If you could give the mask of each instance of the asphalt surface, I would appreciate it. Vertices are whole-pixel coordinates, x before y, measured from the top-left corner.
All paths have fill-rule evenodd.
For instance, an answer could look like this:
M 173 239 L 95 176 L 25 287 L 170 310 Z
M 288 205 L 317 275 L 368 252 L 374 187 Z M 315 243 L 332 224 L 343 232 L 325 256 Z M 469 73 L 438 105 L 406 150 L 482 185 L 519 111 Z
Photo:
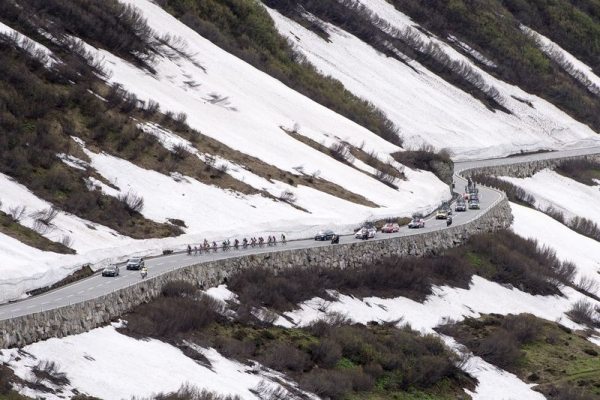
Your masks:
M 8 319 L 51 309 L 59 308 L 105 295 L 136 283 L 142 279 L 139 271 L 128 271 L 121 265 L 119 277 L 103 277 L 99 274 L 39 295 L 15 302 L 0 305 L 0 320 Z M 191 256 L 184 253 L 179 253 L 146 259 L 145 263 L 149 271 L 148 279 L 172 270 L 207 261 L 244 256 L 244 255 L 323 246 L 331 246 L 329 241 L 322 242 L 316 241 L 309 239 L 289 241 L 285 244 L 280 243 L 276 246 L 251 247 L 206 253 Z M 455 163 L 455 192 L 462 193 L 467 181 L 456 174 L 466 169 L 477 167 L 510 164 L 528 161 L 600 153 L 600 147 L 535 154 L 507 158 Z M 463 212 L 453 212 L 453 226 L 465 224 L 481 216 L 502 198 L 502 192 L 479 186 L 480 209 Z M 426 220 L 425 228 L 413 229 L 402 227 L 398 233 L 386 234 L 379 232 L 373 240 L 384 240 L 395 237 L 413 235 L 447 228 L 446 220 L 437 220 L 432 216 Z M 340 244 L 356 242 L 361 242 L 350 235 L 340 237 Z

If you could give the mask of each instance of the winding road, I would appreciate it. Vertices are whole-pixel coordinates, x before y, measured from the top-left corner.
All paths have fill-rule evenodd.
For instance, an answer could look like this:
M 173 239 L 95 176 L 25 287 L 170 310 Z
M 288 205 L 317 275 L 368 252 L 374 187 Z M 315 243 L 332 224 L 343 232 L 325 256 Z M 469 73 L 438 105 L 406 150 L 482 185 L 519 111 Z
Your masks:
M 121 274 L 116 278 L 104 277 L 97 273 L 90 277 L 45 293 L 14 302 L 0 305 L 0 320 L 4 320 L 66 306 L 98 297 L 126 287 L 136 283 L 141 279 L 138 271 L 128 271 L 121 267 Z M 237 257 L 253 254 L 322 246 L 330 246 L 330 242 L 317 242 L 311 239 L 289 241 L 284 245 L 280 243 L 276 246 L 250 247 L 244 249 L 203 253 L 197 256 L 180 253 L 145 259 L 150 277 L 190 265 L 206 261 Z M 461 192 L 467 182 L 460 176 L 461 172 L 469 169 L 490 166 L 506 165 L 541 160 L 596 154 L 600 154 L 600 146 L 583 149 L 577 149 L 504 158 L 455 163 L 455 176 L 456 190 Z M 480 202 L 481 208 L 477 210 L 469 210 L 463 213 L 453 213 L 453 226 L 465 224 L 481 216 L 502 199 L 503 193 L 490 188 L 480 187 Z M 435 220 L 433 216 L 426 220 L 426 228 L 410 230 L 406 227 L 402 227 L 399 233 L 385 234 L 378 232 L 376 238 L 370 240 L 384 240 L 395 237 L 421 234 L 428 231 L 446 229 L 446 220 Z M 340 243 L 349 243 L 361 241 L 350 235 L 340 237 Z

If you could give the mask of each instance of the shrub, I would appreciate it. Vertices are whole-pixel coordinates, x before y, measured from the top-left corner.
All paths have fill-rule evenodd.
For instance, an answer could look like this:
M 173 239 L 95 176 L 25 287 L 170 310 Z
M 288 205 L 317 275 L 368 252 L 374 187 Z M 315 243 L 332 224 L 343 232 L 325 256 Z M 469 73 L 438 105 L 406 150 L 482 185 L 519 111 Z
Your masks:
M 32 372 L 38 381 L 46 380 L 57 386 L 64 386 L 70 383 L 65 373 L 59 371 L 58 365 L 53 361 L 41 360 L 32 368 Z
M 163 287 L 161 292 L 164 297 L 190 297 L 194 296 L 197 292 L 197 288 L 192 284 L 186 281 L 180 281 L 170 281 L 166 283 Z
M 592 186 L 596 184 L 595 179 L 600 179 L 600 162 L 598 161 L 587 159 L 575 159 L 564 161 L 556 167 L 555 171 L 560 174 L 575 180 L 584 184 Z
M 221 320 L 222 306 L 215 300 L 208 296 L 200 296 L 199 298 L 181 297 L 162 297 L 150 303 L 141 305 L 128 319 L 128 324 L 125 330 L 135 335 L 157 337 L 176 337 L 180 334 L 201 329 L 216 321 Z
M 311 392 L 323 398 L 329 398 L 333 400 L 342 399 L 352 390 L 352 382 L 351 377 L 341 371 L 331 370 L 320 370 L 316 369 L 303 376 L 300 382 L 302 386 Z
M 294 204 L 295 203 L 297 199 L 295 194 L 290 190 L 285 190 L 280 194 L 279 198 L 280 200 L 285 202 L 287 203 Z
M 309 348 L 311 359 L 313 362 L 323 368 L 331 368 L 335 366 L 342 357 L 342 350 L 338 343 L 330 339 L 326 339 L 322 340 L 317 343 L 311 345 Z
M 20 222 L 21 220 L 24 216 L 26 212 L 26 207 L 24 206 L 14 206 L 9 208 L 7 215 L 11 218 L 12 222 Z
M 595 308 L 593 304 L 583 299 L 578 301 L 573 305 L 571 309 L 567 314 L 574 322 L 584 325 L 588 326 L 590 328 L 600 328 L 600 318 L 599 311 Z
M 329 148 L 329 151 L 332 157 L 341 162 L 345 163 L 350 162 L 351 156 L 349 148 L 345 143 L 339 142 L 332 143 Z
M 412 169 L 417 169 L 429 171 L 435 174 L 442 181 L 449 184 L 452 182 L 453 168 L 453 163 L 448 153 L 444 151 L 436 153 L 432 146 L 423 146 L 422 148 L 412 151 L 404 151 L 393 153 L 392 156 L 396 161 Z
M 268 346 L 259 359 L 261 363 L 273 369 L 280 371 L 288 371 L 299 372 L 303 371 L 309 367 L 310 363 L 309 357 L 306 353 L 301 351 L 292 345 L 282 342 L 276 342 L 275 344 Z
M 498 189 L 506 193 L 507 196 L 510 201 L 523 205 L 531 207 L 535 205 L 535 197 L 528 193 L 523 189 L 509 182 L 493 176 L 481 174 L 476 174 L 471 177 L 473 181 L 486 186 Z
M 117 199 L 122 203 L 129 213 L 140 213 L 143 209 L 144 205 L 144 201 L 143 197 L 138 195 L 131 191 L 126 192 L 128 193 L 120 194 Z
M 146 399 L 139 399 L 142 400 L 241 400 L 240 396 L 222 395 L 202 389 L 186 384 L 181 387 L 175 392 L 164 394 L 158 394 Z M 136 398 L 131 400 L 137 400 Z

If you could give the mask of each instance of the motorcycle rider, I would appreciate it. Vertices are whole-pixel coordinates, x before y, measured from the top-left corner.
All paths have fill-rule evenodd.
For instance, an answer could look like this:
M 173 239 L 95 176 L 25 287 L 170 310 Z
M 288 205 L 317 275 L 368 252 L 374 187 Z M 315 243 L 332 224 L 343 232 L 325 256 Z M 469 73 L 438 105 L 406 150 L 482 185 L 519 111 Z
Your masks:
M 140 272 L 142 279 L 146 278 L 148 274 L 148 270 L 146 266 L 145 266 L 141 268 Z

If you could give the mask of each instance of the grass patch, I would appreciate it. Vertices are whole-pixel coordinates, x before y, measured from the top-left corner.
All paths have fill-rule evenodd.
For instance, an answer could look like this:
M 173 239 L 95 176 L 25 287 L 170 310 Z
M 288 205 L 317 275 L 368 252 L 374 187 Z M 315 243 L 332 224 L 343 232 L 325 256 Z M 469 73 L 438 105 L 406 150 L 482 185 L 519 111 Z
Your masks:
M 15 221 L 8 215 L 0 210 L 0 232 L 17 240 L 27 245 L 41 250 L 64 254 L 76 254 L 75 250 L 68 247 L 61 243 L 52 241 L 43 236 L 34 230 L 24 226 Z
M 440 328 L 443 333 L 449 334 L 487 361 L 500 366 L 515 374 L 527 382 L 538 385 L 534 388 L 551 399 L 561 399 L 572 398 L 577 399 L 598 398 L 600 394 L 600 349 L 586 339 L 585 335 L 570 330 L 553 322 L 545 321 L 528 314 L 502 316 L 493 314 L 476 319 L 470 318 L 458 323 Z M 569 390 L 575 390 L 582 397 L 563 397 L 559 394 Z

